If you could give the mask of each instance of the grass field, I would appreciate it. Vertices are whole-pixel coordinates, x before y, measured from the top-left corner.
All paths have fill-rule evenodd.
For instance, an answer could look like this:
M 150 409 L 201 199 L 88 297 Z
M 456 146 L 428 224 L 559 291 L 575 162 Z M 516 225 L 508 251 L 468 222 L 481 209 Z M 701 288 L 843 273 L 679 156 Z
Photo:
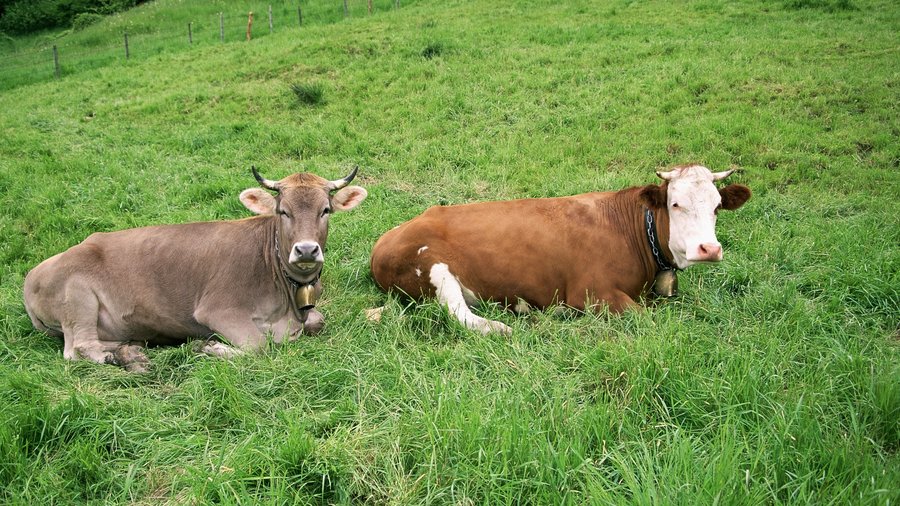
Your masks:
M 296 38 L 300 19 L 299 5 L 302 10 L 303 28 L 332 24 L 349 17 L 364 17 L 368 15 L 368 6 L 371 1 L 372 14 L 380 14 L 398 8 L 396 0 L 280 0 L 258 1 L 206 0 L 202 2 L 147 2 L 125 13 L 107 16 L 103 23 L 63 30 L 50 30 L 13 38 L 0 33 L 0 91 L 23 85 L 53 79 L 55 75 L 53 47 L 57 48 L 60 75 L 65 76 L 111 65 L 134 64 L 152 57 L 214 46 L 246 39 L 248 13 L 253 12 L 252 39 L 269 37 L 268 13 L 271 7 L 273 32 L 288 31 Z M 408 6 L 420 0 L 406 0 L 400 5 Z M 125 40 L 126 33 L 129 45 L 126 55 Z
M 602 1 L 423 0 L 399 9 L 280 32 L 246 43 L 209 44 L 0 91 L 0 502 L 12 504 L 132 503 L 141 504 L 361 503 L 384 504 L 899 504 L 900 496 L 900 347 L 900 4 L 889 1 Z M 253 185 L 251 163 L 270 179 L 305 170 L 336 179 L 357 163 L 370 196 L 357 210 L 332 218 L 321 306 L 327 321 L 325 333 L 229 362 L 192 354 L 189 346 L 151 349 L 152 373 L 137 376 L 111 366 L 63 360 L 61 341 L 33 331 L 20 299 L 24 274 L 37 263 L 97 232 L 151 224 L 245 217 L 237 193 Z M 718 219 L 726 261 L 682 273 L 680 297 L 622 316 L 541 313 L 519 318 L 489 306 L 481 311 L 515 328 L 509 337 L 466 332 L 434 302 L 412 307 L 377 290 L 368 273 L 368 253 L 380 234 L 434 204 L 563 195 L 652 183 L 655 169 L 690 161 L 741 171 L 729 179 L 755 191 L 747 205 Z M 180 21 L 194 2 L 160 0 L 153 7 Z M 365 321 L 362 309 L 387 305 L 381 324 Z M 114 20 L 90 28 L 119 37 Z

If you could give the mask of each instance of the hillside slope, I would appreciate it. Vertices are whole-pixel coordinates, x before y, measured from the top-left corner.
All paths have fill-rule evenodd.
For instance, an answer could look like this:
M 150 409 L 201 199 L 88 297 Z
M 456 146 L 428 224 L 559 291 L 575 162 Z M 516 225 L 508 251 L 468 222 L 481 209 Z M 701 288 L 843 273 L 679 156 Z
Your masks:
M 900 498 L 900 357 L 897 314 L 900 307 L 900 90 L 900 7 L 894 2 L 632 2 L 422 1 L 364 16 L 284 30 L 247 42 L 212 43 L 86 70 L 0 92 L 0 306 L 0 502 L 229 503 L 247 502 L 496 503 L 896 503 Z M 333 179 L 357 163 L 370 196 L 357 210 L 333 218 L 324 278 L 325 333 L 229 362 L 193 355 L 188 346 L 150 350 L 153 372 L 138 377 L 112 367 L 64 361 L 59 341 L 34 331 L 21 303 L 21 283 L 29 268 L 96 232 L 151 224 L 245 217 L 236 195 L 256 184 L 248 169 L 255 164 L 269 179 L 308 170 Z M 748 206 L 719 218 L 718 235 L 726 250 L 724 263 L 681 273 L 681 296 L 623 316 L 542 313 L 520 318 L 488 306 L 480 311 L 515 328 L 512 337 L 476 335 L 461 329 L 434 303 L 413 306 L 378 291 L 368 274 L 368 252 L 380 234 L 432 205 L 494 199 L 567 195 L 654 182 L 654 169 L 691 161 L 740 171 L 731 178 L 755 191 Z M 387 305 L 380 325 L 363 320 L 362 309 Z M 185 2 L 164 0 L 153 8 L 180 10 Z M 319 90 L 322 98 L 301 100 L 295 90 Z

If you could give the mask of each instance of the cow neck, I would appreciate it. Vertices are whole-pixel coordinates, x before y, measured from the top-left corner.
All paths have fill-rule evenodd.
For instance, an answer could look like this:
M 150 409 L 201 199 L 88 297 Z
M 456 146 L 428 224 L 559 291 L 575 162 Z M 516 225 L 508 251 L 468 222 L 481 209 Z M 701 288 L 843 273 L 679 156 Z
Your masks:
M 671 297 L 677 295 L 678 285 L 676 272 L 679 270 L 675 264 L 674 259 L 668 247 L 669 233 L 668 212 L 667 208 L 657 209 L 652 210 L 645 207 L 643 211 L 643 222 L 647 247 L 650 251 L 655 267 L 651 291 L 661 297 Z
M 669 233 L 668 226 L 656 226 L 664 219 L 666 225 L 668 225 L 668 211 L 654 210 L 644 207 L 643 211 L 644 219 L 643 227 L 645 231 L 647 242 L 657 268 L 657 272 L 662 271 L 679 270 L 674 263 L 674 258 L 668 247 L 668 239 Z
M 643 187 L 636 187 L 613 192 L 606 192 L 598 194 L 600 198 L 599 203 L 604 215 L 603 221 L 609 223 L 614 227 L 617 234 L 621 234 L 627 244 L 627 256 L 640 265 L 640 271 L 643 277 L 642 284 L 646 287 L 650 287 L 657 272 L 657 268 L 650 248 L 648 247 L 644 211 L 646 206 L 640 194 Z M 669 236 L 666 234 L 661 240 L 665 240 Z
M 274 238 L 274 251 L 275 277 L 282 292 L 286 298 L 294 316 L 301 323 L 305 323 L 309 311 L 312 307 L 300 308 L 297 302 L 305 290 L 313 289 L 319 281 L 321 274 L 321 269 L 311 281 L 305 282 L 300 282 L 292 278 L 285 269 L 281 257 L 279 241 L 279 228 L 277 215 L 273 221 L 272 233 Z

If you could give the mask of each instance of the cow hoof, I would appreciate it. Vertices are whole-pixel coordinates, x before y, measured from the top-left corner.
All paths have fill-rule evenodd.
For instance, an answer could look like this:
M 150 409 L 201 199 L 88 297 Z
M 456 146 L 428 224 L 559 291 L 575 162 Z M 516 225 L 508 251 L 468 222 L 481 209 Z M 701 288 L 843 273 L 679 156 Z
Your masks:
M 133 345 L 124 345 L 115 350 L 114 355 L 116 364 L 123 366 L 128 372 L 143 373 L 149 372 L 150 361 L 144 354 L 139 346 Z
M 488 323 L 482 329 L 482 333 L 487 334 L 492 333 L 496 333 L 504 335 L 510 335 L 512 332 L 512 328 L 500 322 L 496 321 L 492 321 L 488 320 Z
M 204 354 L 204 348 L 209 341 L 200 339 L 196 340 L 190 342 L 191 351 L 196 354 Z
M 141 374 L 150 373 L 150 366 L 149 362 L 145 362 L 135 361 L 136 362 L 129 363 L 124 366 L 125 370 L 132 373 Z
M 498 328 L 496 328 L 496 331 L 504 335 L 511 335 L 513 331 L 512 332 L 512 328 L 504 324 L 499 324 Z
M 98 362 L 100 363 L 108 365 L 120 366 L 121 362 L 119 358 L 116 354 L 112 353 L 107 353 L 103 355 L 102 362 Z

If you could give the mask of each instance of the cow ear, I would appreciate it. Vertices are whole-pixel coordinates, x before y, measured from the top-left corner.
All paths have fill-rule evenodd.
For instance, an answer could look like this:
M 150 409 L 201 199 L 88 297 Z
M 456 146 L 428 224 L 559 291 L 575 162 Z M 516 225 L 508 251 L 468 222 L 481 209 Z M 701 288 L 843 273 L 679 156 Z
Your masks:
M 239 198 L 242 203 L 251 211 L 257 214 L 263 215 L 268 214 L 274 214 L 276 202 L 275 197 L 266 191 L 260 188 L 252 188 L 242 191 Z
M 362 202 L 367 196 L 367 192 L 363 187 L 357 186 L 348 186 L 336 192 L 332 198 L 332 206 L 337 211 L 346 211 L 354 208 Z
M 655 185 L 651 184 L 641 188 L 639 194 L 641 199 L 648 207 L 656 209 L 665 208 L 667 204 L 666 199 L 666 185 Z
M 731 184 L 719 189 L 719 192 L 722 199 L 721 205 L 723 209 L 730 210 L 734 210 L 741 207 L 751 197 L 752 193 L 748 187 L 740 184 Z

